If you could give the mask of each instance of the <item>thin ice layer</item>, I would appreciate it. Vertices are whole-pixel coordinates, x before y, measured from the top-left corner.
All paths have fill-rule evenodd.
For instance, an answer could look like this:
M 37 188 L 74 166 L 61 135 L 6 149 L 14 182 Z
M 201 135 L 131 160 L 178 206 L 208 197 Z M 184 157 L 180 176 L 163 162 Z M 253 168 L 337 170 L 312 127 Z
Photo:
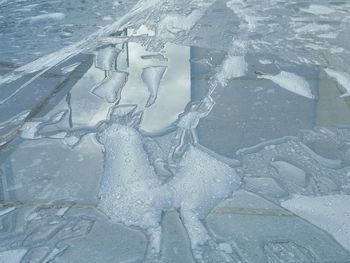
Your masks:
M 346 195 L 335 195 L 331 196 L 321 196 L 317 197 L 297 196 L 289 200 L 282 203 L 282 206 L 319 227 L 332 234 L 335 239 L 348 250 L 350 250 L 350 196 Z
M 221 69 L 218 73 L 217 75 L 217 79 L 222 86 L 226 86 L 228 81 L 233 78 L 236 78 L 241 77 L 245 75 L 248 69 L 248 66 L 245 60 L 245 56 L 233 56 L 229 55 L 224 61 Z
M 325 71 L 328 75 L 336 80 L 346 91 L 341 97 L 346 97 L 350 96 L 350 74 L 349 74 L 345 72 L 339 72 L 332 69 L 327 68 Z
M 101 200 L 99 206 L 113 221 L 119 222 L 144 228 L 157 227 L 159 224 L 162 208 L 167 201 L 163 196 L 166 191 L 160 188 L 160 184 L 152 166 L 148 163 L 148 157 L 142 145 L 142 137 L 134 128 L 114 123 L 106 127 L 98 136 L 98 140 L 104 145 L 105 151 L 105 168 L 100 193 Z
M 240 179 L 233 168 L 222 162 L 216 159 L 207 153 L 198 148 L 190 145 L 178 165 L 179 168 L 176 172 L 176 176 L 170 184 L 173 189 L 175 189 L 175 206 L 181 206 L 183 210 L 190 210 L 195 211 L 200 218 L 204 218 L 220 201 L 227 197 L 236 189 L 240 186 Z
M 146 107 L 153 105 L 156 99 L 160 83 L 161 80 L 167 67 L 165 66 L 151 66 L 151 67 L 144 68 L 141 76 L 148 89 L 150 94 L 147 102 Z
M 105 79 L 99 84 L 95 87 L 93 88 L 92 93 L 110 103 L 114 103 L 120 100 L 120 96 L 122 89 L 126 83 L 128 74 L 124 72 L 112 72 L 110 76 Z
M 289 91 L 302 96 L 310 99 L 314 99 L 315 97 L 312 93 L 309 83 L 303 78 L 293 73 L 284 71 L 282 71 L 276 75 L 270 75 L 266 74 L 258 75 L 258 78 L 264 79 L 268 79 L 272 81 L 281 87 Z

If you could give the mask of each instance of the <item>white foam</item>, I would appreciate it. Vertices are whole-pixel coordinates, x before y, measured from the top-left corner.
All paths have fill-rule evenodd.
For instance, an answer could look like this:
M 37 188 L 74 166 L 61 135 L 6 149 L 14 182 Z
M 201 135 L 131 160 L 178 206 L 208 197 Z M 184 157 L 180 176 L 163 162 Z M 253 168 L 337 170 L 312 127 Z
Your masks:
M 329 76 L 336 79 L 336 81 L 347 91 L 340 97 L 345 97 L 350 96 L 350 74 L 349 74 L 345 72 L 336 71 L 332 69 L 327 68 L 325 71 Z
M 282 206 L 296 214 L 328 232 L 342 245 L 350 251 L 350 195 L 333 195 L 331 196 L 308 197 L 306 196 L 296 196 L 288 201 L 282 202 Z
M 222 86 L 226 86 L 228 81 L 233 78 L 236 78 L 241 77 L 245 75 L 248 69 L 248 66 L 245 60 L 244 56 L 236 56 L 228 55 L 225 59 L 220 70 L 217 74 L 216 77 L 218 81 Z
M 101 98 L 106 100 L 107 102 L 112 103 L 118 102 L 120 100 L 120 96 L 122 89 L 126 83 L 128 74 L 124 72 L 112 72 L 110 76 L 103 80 L 102 82 L 92 89 L 92 93 Z
M 152 66 L 143 69 L 142 74 L 141 76 L 148 89 L 150 94 L 147 102 L 146 107 L 148 107 L 152 105 L 156 101 L 159 87 L 160 83 L 161 80 L 167 67 L 165 66 Z
M 284 71 L 282 71 L 276 75 L 270 75 L 266 74 L 258 75 L 258 78 L 268 79 L 272 81 L 281 87 L 289 91 L 307 98 L 311 99 L 315 99 L 315 97 L 312 93 L 311 89 L 308 82 L 303 78 L 293 73 Z

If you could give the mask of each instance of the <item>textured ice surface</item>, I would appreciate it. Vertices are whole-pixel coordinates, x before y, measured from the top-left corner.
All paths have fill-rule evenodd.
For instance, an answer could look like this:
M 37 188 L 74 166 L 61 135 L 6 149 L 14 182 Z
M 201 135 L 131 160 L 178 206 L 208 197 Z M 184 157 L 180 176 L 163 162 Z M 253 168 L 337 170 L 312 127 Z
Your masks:
M 327 68 L 325 71 L 330 77 L 335 78 L 337 82 L 341 85 L 344 90 L 345 88 L 345 93 L 341 95 L 341 97 L 345 97 L 350 96 L 350 74 L 349 74 L 345 72 L 339 72 L 332 69 Z
M 226 86 L 227 82 L 228 81 L 233 78 L 236 78 L 241 77 L 245 75 L 247 70 L 247 64 L 245 60 L 244 56 L 233 56 L 229 55 L 224 61 L 221 69 L 217 75 L 218 80 L 222 86 Z
M 147 102 L 146 107 L 150 107 L 155 101 L 156 100 L 160 82 L 167 67 L 163 66 L 152 66 L 154 67 L 150 67 L 143 69 L 142 76 L 141 74 L 142 79 L 145 83 L 148 89 L 150 94 L 148 99 Z
M 51 20 L 56 21 L 62 20 L 65 18 L 65 14 L 63 13 L 47 13 L 49 14 L 44 14 L 31 17 L 24 19 L 23 22 L 30 21 L 28 22 L 35 23 L 44 23 Z
M 349 100 L 339 98 L 338 87 L 345 98 L 348 94 L 349 36 L 349 4 L 345 1 L 320 1 L 197 0 L 107 1 L 44 1 L 0 0 L 0 201 L 0 260 L 27 262 L 202 262 L 260 262 L 264 263 L 279 262 L 348 262 L 350 258 L 347 223 L 350 188 L 350 155 Z
M 288 209 L 319 227 L 332 234 L 335 239 L 348 250 L 350 249 L 350 241 L 349 237 L 350 233 L 350 195 L 331 195 L 329 196 L 314 197 L 300 196 L 296 196 L 282 203 L 282 206 Z
M 112 103 L 118 102 L 120 99 L 122 89 L 124 86 L 127 80 L 127 73 L 123 72 L 112 72 L 110 76 L 103 80 L 102 82 L 92 89 L 92 93 L 106 100 L 107 102 Z
M 305 97 L 310 99 L 314 99 L 315 97 L 312 92 L 309 83 L 303 78 L 293 73 L 284 71 L 281 71 L 279 74 L 275 75 L 262 74 L 258 74 L 258 78 L 261 78 L 268 79 L 274 82 L 281 87 L 289 91 L 294 93 Z
M 24 249 L 18 249 L 16 250 L 11 250 L 0 252 L 0 262 L 3 263 L 20 263 L 23 257 L 27 251 Z

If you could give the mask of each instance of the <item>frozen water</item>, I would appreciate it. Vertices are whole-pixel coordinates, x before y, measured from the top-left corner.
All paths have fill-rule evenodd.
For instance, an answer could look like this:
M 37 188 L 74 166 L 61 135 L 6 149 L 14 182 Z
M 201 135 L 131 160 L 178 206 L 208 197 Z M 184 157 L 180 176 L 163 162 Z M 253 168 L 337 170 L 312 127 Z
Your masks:
M 123 72 L 112 72 L 110 76 L 103 80 L 102 82 L 92 89 L 92 93 L 101 98 L 106 100 L 107 102 L 112 103 L 118 102 L 120 99 L 122 89 L 125 84 L 127 80 L 127 73 Z
M 11 262 L 198 262 L 266 262 L 348 262 L 350 258 L 348 207 L 350 192 L 350 115 L 348 66 L 350 62 L 349 38 L 350 4 L 345 1 L 330 1 L 186 0 L 74 1 L 0 1 L 0 261 Z
M 332 196 L 311 197 L 303 196 L 296 196 L 282 203 L 282 206 L 290 210 L 333 235 L 336 240 L 346 248 L 350 250 L 350 239 L 349 241 L 350 227 L 349 221 L 350 215 L 350 196 L 346 195 L 336 195 Z
M 305 97 L 310 99 L 314 99 L 315 97 L 312 93 L 309 83 L 303 78 L 293 73 L 289 72 L 281 71 L 279 74 L 275 75 L 270 75 L 262 73 L 263 74 L 258 74 L 258 78 L 261 78 L 268 79 L 274 82 L 281 87 L 289 91 L 294 93 Z
M 148 89 L 150 94 L 148 99 L 147 102 L 146 107 L 149 107 L 154 104 L 155 100 L 156 100 L 160 82 L 167 67 L 163 66 L 152 66 L 154 67 L 150 67 L 143 69 L 142 76 L 141 74 L 142 79 L 145 83 Z
M 327 68 L 325 71 L 329 76 L 336 79 L 338 83 L 342 86 L 343 89 L 345 89 L 345 93 L 341 95 L 341 97 L 345 97 L 350 96 L 350 74 L 349 74 L 345 72 L 338 72 L 332 69 Z
M 231 56 L 231 55 L 227 57 L 223 63 L 222 68 L 218 74 L 217 73 L 217 78 L 220 83 L 222 86 L 226 86 L 228 81 L 233 78 L 236 78 L 241 77 L 245 75 L 247 71 L 247 64 L 245 60 L 244 56 Z
M 0 253 L 0 262 L 3 263 L 19 263 L 21 262 L 23 257 L 27 251 L 24 249 L 19 249 L 17 250 L 12 250 L 1 252 Z

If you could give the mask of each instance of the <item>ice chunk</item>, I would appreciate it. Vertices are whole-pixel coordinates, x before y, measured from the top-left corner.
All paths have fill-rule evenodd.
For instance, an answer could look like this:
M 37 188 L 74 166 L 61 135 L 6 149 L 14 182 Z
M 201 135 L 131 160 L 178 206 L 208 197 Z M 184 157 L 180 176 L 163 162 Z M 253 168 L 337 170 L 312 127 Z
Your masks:
M 317 197 L 297 196 L 287 201 L 282 202 L 282 206 L 319 227 L 332 234 L 335 239 L 348 250 L 350 250 L 350 196 L 346 195 L 335 195 L 331 196 L 321 196 Z
M 53 21 L 59 21 L 64 19 L 65 18 L 65 14 L 63 13 L 58 12 L 54 13 L 51 13 L 43 14 L 35 16 L 30 17 L 23 20 L 24 21 L 28 21 L 34 23 L 42 23 L 48 21 L 48 22 Z
M 314 14 L 315 15 L 325 15 L 330 14 L 334 12 L 335 11 L 327 6 L 321 5 L 315 5 L 311 4 L 308 8 L 301 9 L 302 11 Z
M 9 250 L 0 252 L 0 263 L 20 263 L 27 251 L 26 249 L 16 249 L 14 250 Z
M 6 207 L 8 208 L 1 209 L 0 212 L 0 217 L 9 213 L 15 210 L 17 208 L 15 207 Z
M 186 17 L 178 14 L 170 14 L 165 17 L 159 24 L 158 28 L 157 29 L 157 35 L 164 38 L 171 37 L 175 34 L 176 34 L 182 31 L 187 31 L 191 29 L 203 15 L 205 13 L 204 12 L 200 10 L 196 10 Z
M 268 79 L 272 81 L 281 87 L 289 91 L 307 98 L 311 99 L 315 99 L 315 97 L 312 93 L 309 83 L 303 78 L 293 73 L 284 71 L 281 71 L 279 74 L 275 75 L 262 74 L 258 74 L 258 78 L 264 79 Z
M 304 187 L 306 186 L 306 172 L 301 169 L 289 163 L 282 161 L 274 161 L 276 162 L 271 162 L 271 165 L 275 168 L 276 168 L 282 180 L 286 182 L 295 184 L 299 186 Z
M 92 93 L 110 103 L 114 103 L 119 101 L 122 89 L 126 83 L 128 74 L 124 72 L 113 72 L 112 74 L 102 81 L 102 82 L 92 89 Z
M 146 107 L 153 105 L 156 99 L 160 83 L 161 80 L 167 67 L 165 66 L 151 66 L 151 67 L 144 68 L 141 76 L 148 89 L 150 94 L 147 102 Z
M 244 56 L 234 56 L 230 55 L 228 56 L 227 56 L 222 65 L 221 69 L 218 73 L 216 77 L 219 82 L 222 86 L 226 86 L 228 81 L 233 78 L 236 78 L 244 76 L 246 74 L 248 67 Z
M 338 83 L 345 89 L 345 93 L 340 97 L 346 97 L 350 96 L 350 74 L 343 72 L 336 71 L 332 69 L 327 68 L 325 71 L 330 77 L 335 78 Z
M 142 136 L 137 130 L 130 126 L 118 124 L 118 119 L 126 121 L 129 116 L 122 117 L 123 112 L 131 116 L 136 107 L 124 106 L 114 108 L 110 115 L 113 121 L 105 126 L 97 135 L 98 141 L 104 145 L 105 153 L 105 168 L 100 191 L 100 200 L 99 208 L 109 216 L 113 221 L 140 227 L 146 229 L 159 227 L 160 219 L 163 208 L 168 206 L 172 203 L 167 199 L 169 196 L 169 191 L 165 188 L 160 187 L 160 182 L 153 168 L 149 163 L 147 153 L 143 147 Z
M 74 63 L 70 65 L 66 66 L 61 69 L 62 73 L 67 74 L 67 73 L 71 73 L 73 71 L 80 65 L 81 65 L 81 62 L 77 62 L 75 63 Z
M 176 176 L 170 183 L 175 192 L 175 206 L 179 207 L 181 206 L 183 210 L 193 210 L 200 218 L 204 218 L 220 201 L 226 198 L 235 190 L 239 188 L 240 184 L 240 177 L 236 174 L 235 170 L 226 164 L 221 162 L 202 150 L 194 146 L 189 146 L 189 147 L 180 161 L 178 168 L 175 172 Z
M 250 191 L 252 191 L 259 194 L 266 195 L 271 197 L 278 198 L 284 197 L 288 195 L 288 192 L 281 188 L 273 178 L 263 177 L 247 177 L 244 179 L 245 183 L 245 188 Z
M 21 137 L 24 139 L 38 139 L 42 137 L 37 134 L 38 133 L 39 127 L 41 123 L 42 122 L 25 122 L 23 126 L 22 126 L 20 130 L 21 132 Z
M 95 66 L 100 69 L 103 70 L 115 70 L 116 68 L 116 62 L 118 53 L 116 48 L 113 46 L 109 46 L 99 49 L 96 58 L 96 62 Z

